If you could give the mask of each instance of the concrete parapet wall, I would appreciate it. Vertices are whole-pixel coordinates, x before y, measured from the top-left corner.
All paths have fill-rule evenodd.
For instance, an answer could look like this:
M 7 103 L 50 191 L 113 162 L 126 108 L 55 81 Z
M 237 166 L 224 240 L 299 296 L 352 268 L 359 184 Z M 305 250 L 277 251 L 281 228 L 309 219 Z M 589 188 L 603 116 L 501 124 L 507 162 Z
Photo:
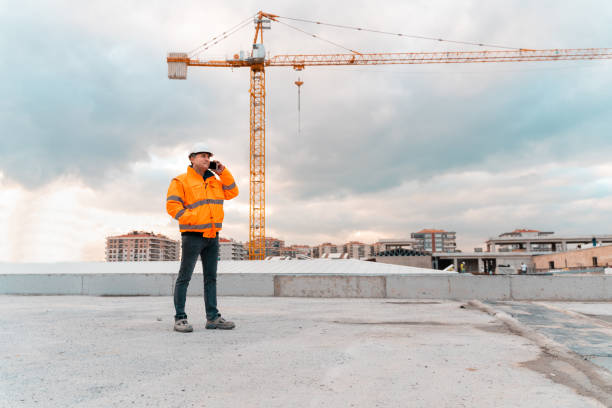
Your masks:
M 82 276 L 83 284 L 82 295 L 96 295 L 119 296 L 123 295 L 142 296 L 160 296 L 172 294 L 173 282 L 172 277 L 166 274 L 90 274 Z
M 454 274 L 452 275 L 424 275 L 414 276 L 398 275 L 386 277 L 386 283 L 387 297 L 394 298 L 437 299 L 472 299 L 495 300 L 506 300 L 511 298 L 509 276 L 488 276 L 460 275 Z
M 105 296 L 164 296 L 173 295 L 177 274 L 158 274 L 98 273 L 94 274 L 0 274 L 0 294 L 43 295 L 82 295 Z M 217 278 L 218 282 L 218 294 L 229 296 L 274 296 L 274 274 L 219 274 Z M 193 274 L 188 290 L 188 295 L 200 297 L 203 293 L 203 274 Z
M 46 295 L 83 295 L 83 275 L 77 274 L 4 274 L 0 276 L 0 294 Z
M 387 297 L 392 298 L 436 299 L 447 299 L 450 293 L 448 275 L 416 276 L 408 277 L 404 275 L 386 276 L 386 289 Z
M 570 300 L 591 301 L 612 300 L 612 276 L 608 275 L 564 276 L 514 276 L 510 277 L 512 298 L 518 300 Z
M 217 277 L 217 294 L 223 296 L 240 296 L 269 297 L 274 296 L 274 274 L 219 274 Z M 203 274 L 193 274 L 188 289 L 188 296 L 203 295 Z M 172 275 L 172 276 L 171 290 L 169 294 L 173 294 L 173 289 L 177 274 Z
M 218 294 L 229 296 L 335 297 L 374 298 L 524 300 L 612 301 L 612 275 L 562 276 L 528 276 L 521 275 L 497 276 L 451 275 L 433 274 L 429 275 L 405 274 L 372 275 L 362 274 L 278 274 L 258 273 L 244 274 L 218 274 Z M 0 294 L 41 295 L 149 296 L 172 296 L 176 273 L 137 274 L 122 273 L 70 274 L 57 274 L 0 274 Z M 201 296 L 203 292 L 203 274 L 193 274 L 188 294 L 194 296 Z
M 274 296 L 291 297 L 323 297 L 328 298 L 333 297 L 382 298 L 386 297 L 386 276 L 335 275 L 278 275 L 274 277 Z
M 454 275 L 449 277 L 450 291 L 450 298 L 463 299 L 503 300 L 509 300 L 511 297 L 510 282 L 511 277 L 507 276 L 500 276 Z

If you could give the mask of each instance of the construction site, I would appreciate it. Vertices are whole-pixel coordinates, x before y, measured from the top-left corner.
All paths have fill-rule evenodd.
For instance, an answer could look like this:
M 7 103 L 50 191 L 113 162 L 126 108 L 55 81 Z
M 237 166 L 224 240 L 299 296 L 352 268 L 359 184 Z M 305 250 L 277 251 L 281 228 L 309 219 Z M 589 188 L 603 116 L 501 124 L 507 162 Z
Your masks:
M 402 33 L 392 33 L 301 19 L 287 18 L 261 11 L 254 16 L 250 17 L 228 30 L 195 48 L 190 53 L 172 52 L 168 53 L 168 78 L 175 80 L 187 80 L 188 67 L 223 68 L 237 69 L 246 68 L 250 71 L 250 81 L 249 96 L 250 100 L 249 137 L 250 188 L 249 237 L 249 259 L 263 259 L 265 255 L 266 224 L 265 219 L 265 178 L 266 92 L 265 72 L 268 67 L 287 67 L 299 72 L 309 67 L 436 64 L 509 63 L 543 61 L 591 60 L 612 58 L 612 49 L 558 49 L 538 50 L 495 46 L 498 50 L 486 51 L 416 53 L 362 53 L 331 42 L 349 53 L 339 54 L 301 54 L 268 56 L 264 44 L 264 31 L 272 28 L 272 22 L 285 25 L 302 32 L 309 37 L 317 38 L 318 36 L 292 26 L 287 21 L 297 20 L 317 25 L 330 25 L 349 30 L 366 31 L 395 36 L 410 36 Z M 255 27 L 252 49 L 246 52 L 242 51 L 224 60 L 202 60 L 195 57 L 232 35 L 251 24 Z M 298 138 L 300 135 L 300 90 L 304 82 L 299 79 L 295 81 L 298 91 Z M 451 40 L 428 38 L 440 42 L 456 42 Z M 467 45 L 487 45 L 464 42 Z
M 301 110 L 305 71 L 325 67 L 363 67 L 363 76 L 374 65 L 491 64 L 512 65 L 612 59 L 612 48 L 563 48 L 535 49 L 402 33 L 362 26 L 290 17 L 260 11 L 189 51 L 171 50 L 160 64 L 167 64 L 168 79 L 189 81 L 197 70 L 205 83 L 207 69 L 244 71 L 244 98 L 248 96 L 249 116 L 232 118 L 248 124 L 248 185 L 240 186 L 242 195 L 248 195 L 248 239 L 245 244 L 218 236 L 224 219 L 199 222 L 183 222 L 184 212 L 204 207 L 222 209 L 229 190 L 237 193 L 238 177 L 214 187 L 222 199 L 197 200 L 171 192 L 166 199 L 176 210 L 168 222 L 184 236 L 218 239 L 214 278 L 205 278 L 204 252 L 195 253 L 196 269 L 187 281 L 185 310 L 194 330 L 179 334 L 173 301 L 187 245 L 164 235 L 136 230 L 106 237 L 105 262 L 0 262 L 0 407 L 539 407 L 612 407 L 612 235 L 595 233 L 588 235 L 521 229 L 486 239 L 485 250 L 459 251 L 454 230 L 414 229 L 410 239 L 381 239 L 369 246 L 350 239 L 341 249 L 327 241 L 317 246 L 295 245 L 284 247 L 284 241 L 270 237 L 270 225 L 279 212 L 266 212 L 266 131 L 275 126 L 276 117 L 266 117 L 266 73 L 273 68 L 295 70 L 296 137 L 301 140 L 307 114 Z M 319 26 L 392 38 L 409 38 L 470 49 L 426 52 L 363 52 L 320 35 L 313 27 Z M 267 46 L 277 25 L 343 50 L 335 53 L 270 54 Z M 205 308 L 206 279 L 213 279 L 221 313 L 236 324 L 235 330 L 211 330 Z M 247 50 L 225 50 L 226 58 L 211 58 L 209 50 L 245 28 L 254 29 Z M 325 218 L 312 209 L 304 224 Z M 195 98 L 187 88 L 176 88 L 180 98 Z M 493 223 L 494 216 L 478 214 L 480 223 Z M 447 196 L 460 195 L 459 187 L 451 185 Z M 215 103 L 227 103 L 228 99 L 214 95 Z M 191 154 L 212 154 L 206 150 L 192 150 Z M 382 196 L 379 211 L 385 213 Z

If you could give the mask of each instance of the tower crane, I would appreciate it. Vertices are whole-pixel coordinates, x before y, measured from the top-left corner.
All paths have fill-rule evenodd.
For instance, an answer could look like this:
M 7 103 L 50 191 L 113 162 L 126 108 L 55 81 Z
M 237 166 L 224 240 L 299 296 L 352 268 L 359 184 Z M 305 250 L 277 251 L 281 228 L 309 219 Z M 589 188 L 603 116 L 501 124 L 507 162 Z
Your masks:
M 255 32 L 251 52 L 236 54 L 231 58 L 223 60 L 202 60 L 191 57 L 189 53 L 170 52 L 167 57 L 169 79 L 186 79 L 188 67 L 250 68 L 250 168 L 249 259 L 263 259 L 265 254 L 265 67 L 290 67 L 301 72 L 306 66 L 317 66 L 401 64 L 477 63 L 579 60 L 612 59 L 612 48 L 560 49 L 529 49 L 519 48 L 499 50 L 440 52 L 372 53 L 360 53 L 350 49 L 350 53 L 334 54 L 303 54 L 266 56 L 263 40 L 264 29 L 269 29 L 272 21 L 279 22 L 280 16 L 260 11 L 254 17 Z M 232 34 L 244 26 L 244 22 L 197 48 L 206 49 Z M 484 44 L 461 42 L 467 44 L 483 46 Z M 441 39 L 427 38 L 433 40 L 446 41 Z

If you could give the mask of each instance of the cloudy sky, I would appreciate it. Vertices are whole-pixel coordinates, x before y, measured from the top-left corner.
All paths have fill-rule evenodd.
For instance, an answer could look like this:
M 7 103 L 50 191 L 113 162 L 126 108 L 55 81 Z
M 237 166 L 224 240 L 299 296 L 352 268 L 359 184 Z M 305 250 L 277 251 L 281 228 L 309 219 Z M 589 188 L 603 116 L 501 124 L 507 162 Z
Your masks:
M 261 9 L 278 15 L 400 33 L 523 48 L 579 48 L 612 47 L 612 3 L 606 0 L 566 1 L 541 0 L 317 1 L 306 2 L 256 1 L 16 1 L 0 0 L 2 97 L 0 103 L 0 261 L 59 261 L 104 260 L 104 237 L 137 229 L 179 237 L 178 226 L 165 212 L 165 195 L 171 177 L 186 171 L 188 146 L 199 141 L 208 143 L 234 174 L 242 194 L 225 205 L 224 236 L 243 241 L 248 238 L 249 70 L 243 69 L 190 68 L 187 81 L 169 81 L 167 75 L 166 52 L 191 50 Z M 470 251 L 491 236 L 520 227 L 567 233 L 612 233 L 612 60 L 594 61 L 308 68 L 302 72 L 302 135 L 297 137 L 297 73 L 289 68 L 269 68 L 266 73 L 267 235 L 283 239 L 289 244 L 343 243 L 353 239 L 368 243 L 384 238 L 406 237 L 423 227 L 457 231 L 459 248 Z M 284 20 L 293 26 L 359 52 L 475 50 L 476 46 L 395 37 Z M 275 22 L 265 34 L 266 51 L 275 54 L 345 52 L 340 48 Z M 201 59 L 226 57 L 250 48 L 254 30 L 251 24 L 201 55 Z

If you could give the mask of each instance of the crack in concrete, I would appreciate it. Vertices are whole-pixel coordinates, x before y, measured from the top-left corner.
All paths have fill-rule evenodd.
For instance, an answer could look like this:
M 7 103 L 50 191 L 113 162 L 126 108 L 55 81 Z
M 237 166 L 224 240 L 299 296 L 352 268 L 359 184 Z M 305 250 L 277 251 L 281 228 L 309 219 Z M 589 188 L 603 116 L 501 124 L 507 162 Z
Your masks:
M 596 399 L 607 407 L 612 407 L 612 377 L 611 373 L 582 356 L 531 328 L 504 312 L 500 312 L 477 300 L 472 300 L 467 304 L 492 316 L 504 323 L 513 334 L 529 339 L 537 345 L 542 350 L 542 357 L 521 364 L 526 367 L 543 374 L 554 382 L 565 385 L 581 395 Z M 564 369 L 558 370 L 563 364 L 567 364 Z M 557 371 L 553 371 L 556 367 Z

